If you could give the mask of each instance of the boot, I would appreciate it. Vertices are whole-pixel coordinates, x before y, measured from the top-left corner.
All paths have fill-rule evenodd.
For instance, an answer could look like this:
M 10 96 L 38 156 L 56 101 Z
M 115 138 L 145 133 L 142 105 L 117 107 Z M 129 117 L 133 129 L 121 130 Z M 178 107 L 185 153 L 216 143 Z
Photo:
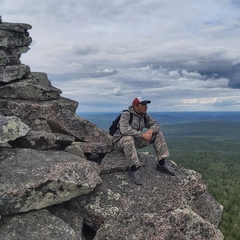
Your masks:
M 175 176 L 175 173 L 166 166 L 168 165 L 165 164 L 161 166 L 160 166 L 158 162 L 156 169 L 156 170 L 161 171 L 169 175 L 174 176 Z
M 133 182 L 137 185 L 142 185 L 140 174 L 138 170 L 134 171 L 131 172 L 131 173 L 133 180 Z

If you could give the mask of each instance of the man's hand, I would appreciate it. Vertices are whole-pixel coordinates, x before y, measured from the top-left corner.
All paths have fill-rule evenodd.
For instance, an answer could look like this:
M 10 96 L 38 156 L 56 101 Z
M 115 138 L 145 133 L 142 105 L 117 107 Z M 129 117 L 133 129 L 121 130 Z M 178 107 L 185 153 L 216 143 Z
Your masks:
M 153 132 L 150 128 L 149 130 L 142 134 L 142 138 L 150 142 L 152 137 Z

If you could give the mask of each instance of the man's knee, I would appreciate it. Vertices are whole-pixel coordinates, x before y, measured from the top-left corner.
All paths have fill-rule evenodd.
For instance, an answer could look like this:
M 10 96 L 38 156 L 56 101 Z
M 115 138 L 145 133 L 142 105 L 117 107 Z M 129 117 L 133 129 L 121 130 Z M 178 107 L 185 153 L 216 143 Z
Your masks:
M 157 132 L 153 134 L 153 138 L 154 140 L 157 139 L 162 139 L 163 137 L 163 133 L 160 131 Z
M 157 144 L 158 146 L 158 144 L 162 145 L 165 141 L 165 139 L 162 132 L 161 131 L 157 131 L 159 132 L 154 133 L 151 141 L 151 144 L 156 145 Z

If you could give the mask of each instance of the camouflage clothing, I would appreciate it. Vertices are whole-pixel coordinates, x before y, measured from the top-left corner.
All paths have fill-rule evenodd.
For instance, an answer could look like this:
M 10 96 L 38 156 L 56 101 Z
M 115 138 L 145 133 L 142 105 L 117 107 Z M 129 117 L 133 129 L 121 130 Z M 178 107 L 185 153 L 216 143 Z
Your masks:
M 119 128 L 116 132 L 113 137 L 113 141 L 116 148 L 121 149 L 125 152 L 126 157 L 129 161 L 129 166 L 137 165 L 135 166 L 138 167 L 141 165 L 140 164 L 137 153 L 137 149 L 145 147 L 151 144 L 153 144 L 156 154 L 158 160 L 160 160 L 168 157 L 169 153 L 167 145 L 163 135 L 161 131 L 160 132 L 160 127 L 159 123 L 146 113 L 142 115 L 135 112 L 132 106 L 130 106 L 127 111 L 123 112 L 120 119 L 119 124 Z M 154 132 L 152 138 L 150 142 L 142 138 L 142 130 L 145 128 L 150 129 Z M 133 114 L 133 119 L 131 124 L 129 124 L 130 112 Z

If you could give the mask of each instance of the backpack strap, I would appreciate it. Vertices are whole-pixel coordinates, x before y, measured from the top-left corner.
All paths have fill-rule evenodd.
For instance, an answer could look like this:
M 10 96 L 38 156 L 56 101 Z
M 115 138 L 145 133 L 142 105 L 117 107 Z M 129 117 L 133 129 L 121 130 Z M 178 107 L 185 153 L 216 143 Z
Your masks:
M 133 120 L 133 113 L 131 111 L 130 114 L 129 124 L 131 124 Z
M 129 125 L 130 124 L 131 124 L 133 120 L 133 113 L 129 111 L 130 113 Z M 129 110 L 124 110 L 121 112 L 125 112 Z
M 146 116 L 144 114 L 144 123 L 146 126 L 147 119 L 146 121 Z
M 130 114 L 129 124 L 131 124 L 133 120 L 133 114 L 131 111 Z M 144 114 L 144 123 L 146 126 L 146 120 L 147 122 L 146 117 Z M 129 110 L 124 110 L 121 112 L 125 112 Z

